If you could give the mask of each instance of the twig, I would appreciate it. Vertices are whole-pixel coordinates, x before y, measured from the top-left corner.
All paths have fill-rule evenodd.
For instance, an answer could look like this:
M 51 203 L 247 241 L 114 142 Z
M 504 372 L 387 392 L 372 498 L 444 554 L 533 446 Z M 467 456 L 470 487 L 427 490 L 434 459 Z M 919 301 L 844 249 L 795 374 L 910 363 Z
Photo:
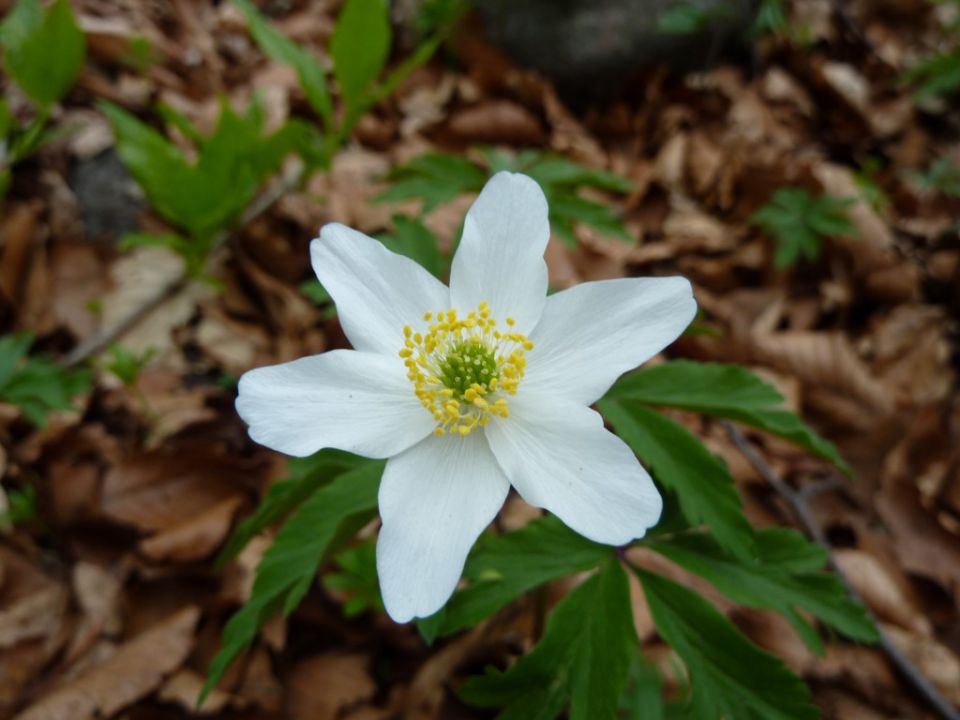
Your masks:
M 190 284 L 191 277 L 185 269 L 180 275 L 118 322 L 107 328 L 102 329 L 76 346 L 63 360 L 65 367 L 76 367 L 120 338 L 158 308 L 177 295 Z M 285 174 L 281 179 L 256 198 L 241 216 L 238 227 L 243 227 L 264 213 L 288 192 L 299 184 L 303 176 L 303 168 L 299 167 L 296 171 Z M 223 232 L 215 240 L 213 248 L 220 246 L 228 239 L 229 233 Z
M 853 588 L 835 561 L 830 543 L 815 517 L 808 503 L 808 494 L 795 490 L 774 472 L 736 426 L 728 421 L 722 421 L 723 427 L 740 451 L 764 480 L 769 483 L 790 506 L 800 524 L 809 537 L 827 550 L 829 567 L 840 579 L 849 594 L 863 605 L 862 600 Z M 875 621 L 880 637 L 880 646 L 890 662 L 904 680 L 927 701 L 944 720 L 960 720 L 960 712 L 946 700 L 928 679 L 895 644 Z

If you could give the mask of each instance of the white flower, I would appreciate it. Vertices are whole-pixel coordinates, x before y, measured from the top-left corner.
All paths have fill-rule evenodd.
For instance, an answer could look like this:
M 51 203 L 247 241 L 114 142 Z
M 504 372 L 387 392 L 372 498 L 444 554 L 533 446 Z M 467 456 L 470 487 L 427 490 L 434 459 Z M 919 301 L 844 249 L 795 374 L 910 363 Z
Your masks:
M 524 175 L 501 172 L 488 182 L 466 217 L 462 239 L 453 261 L 449 289 L 412 260 L 387 250 L 381 243 L 340 224 L 327 224 L 311 245 L 312 267 L 337 305 L 340 322 L 353 347 L 250 371 L 240 379 L 237 409 L 256 442 L 289 455 L 306 456 L 328 446 L 373 458 L 388 458 L 378 495 L 382 523 L 377 548 L 378 571 L 386 609 L 397 622 L 428 616 L 441 608 L 456 587 L 470 547 L 503 505 L 511 483 L 527 503 L 550 511 L 577 532 L 597 542 L 619 546 L 641 536 L 658 521 L 663 503 L 652 481 L 629 448 L 605 428 L 601 415 L 589 408 L 621 374 L 641 364 L 676 339 L 694 316 L 696 307 L 689 282 L 682 277 L 621 279 L 585 283 L 547 297 L 547 269 L 543 257 L 549 234 L 547 202 L 538 184 Z

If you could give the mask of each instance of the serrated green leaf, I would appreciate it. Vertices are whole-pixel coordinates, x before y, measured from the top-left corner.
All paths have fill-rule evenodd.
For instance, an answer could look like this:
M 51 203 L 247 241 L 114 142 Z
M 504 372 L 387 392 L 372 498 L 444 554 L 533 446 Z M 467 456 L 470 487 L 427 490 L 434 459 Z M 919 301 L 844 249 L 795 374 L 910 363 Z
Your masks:
M 659 633 L 676 651 L 686 665 L 692 679 L 691 715 L 698 720 L 715 720 L 720 717 L 736 720 L 815 720 L 820 717 L 807 688 L 780 659 L 759 649 L 743 636 L 731 622 L 694 591 L 648 571 L 633 568 L 642 584 L 651 613 Z
M 44 12 L 36 0 L 20 0 L 0 27 L 0 43 L 3 47 L 5 69 L 26 94 L 42 106 L 48 106 L 60 100 L 72 87 L 84 63 L 86 46 L 85 38 L 76 21 L 69 0 L 57 0 Z
M 250 599 L 229 621 L 224 630 L 221 648 L 212 662 L 199 700 L 200 704 L 218 682 L 232 662 L 250 645 L 263 623 L 280 609 L 289 614 L 310 587 L 332 544 L 345 524 L 354 530 L 357 522 L 369 520 L 376 511 L 377 492 L 384 465 L 383 461 L 369 461 L 339 476 L 329 484 L 317 490 L 284 525 L 258 567 Z
M 564 186 L 569 188 L 582 187 L 589 187 L 621 193 L 631 192 L 634 183 L 615 174 L 586 167 L 559 155 L 537 153 L 527 162 L 522 164 L 518 169 L 523 171 L 543 186 L 559 187 Z
M 345 592 L 349 596 L 343 606 L 344 617 L 351 618 L 371 610 L 383 611 L 384 607 L 380 591 L 376 561 L 376 536 L 371 536 L 340 553 L 333 559 L 338 571 L 326 574 L 323 579 L 324 588 Z
M 248 205 L 262 182 L 277 169 L 283 159 L 294 147 L 296 130 L 289 124 L 270 135 L 263 135 L 263 110 L 256 101 L 244 115 L 238 114 L 224 100 L 215 132 L 208 137 L 199 137 L 196 162 L 192 164 L 172 142 L 131 114 L 110 103 L 102 102 L 100 107 L 110 120 L 116 134 L 118 153 L 131 174 L 143 189 L 153 207 L 168 220 L 186 231 L 190 240 L 178 250 L 192 266 L 198 264 L 197 258 L 205 258 L 216 234 L 231 225 Z
M 386 64 L 391 42 L 391 30 L 388 8 L 384 0 L 347 0 L 337 20 L 330 44 L 331 55 L 334 63 L 334 73 L 342 99 L 350 112 L 360 107 Z
M 795 263 L 801 256 L 815 261 L 819 256 L 822 237 L 844 236 L 855 237 L 856 230 L 847 214 L 847 209 L 855 203 L 854 199 L 833 197 L 826 195 L 815 198 L 803 188 L 785 187 L 777 190 L 768 204 L 754 213 L 749 220 L 752 224 L 759 225 L 772 234 L 777 243 L 774 262 L 777 267 L 784 267 Z
M 427 153 L 414 158 L 406 164 L 393 168 L 386 178 L 392 183 L 390 188 L 376 198 L 377 202 L 390 202 L 421 198 L 424 202 L 423 212 L 430 212 L 439 205 L 454 199 L 463 193 L 480 191 L 486 179 L 485 174 L 470 161 L 462 157 L 441 153 Z
M 632 239 L 627 229 L 611 207 L 576 195 L 573 191 L 545 186 L 544 190 L 548 200 L 551 223 L 559 223 L 567 225 L 578 223 L 589 226 L 604 236 L 615 237 L 625 241 L 631 241 Z
M 339 450 L 325 449 L 304 458 L 288 458 L 288 476 L 274 483 L 261 501 L 255 513 L 239 522 L 216 559 L 215 568 L 219 570 L 242 550 L 253 537 L 284 518 L 320 488 L 328 484 L 344 473 L 361 467 L 367 461 Z
M 333 126 L 333 112 L 326 81 L 326 72 L 317 59 L 307 50 L 289 39 L 276 29 L 260 14 L 249 0 L 233 0 L 234 4 L 242 11 L 246 19 L 252 36 L 264 53 L 275 60 L 292 66 L 297 73 L 302 88 L 311 106 L 323 120 L 329 131 Z
M 752 528 L 744 515 L 734 481 L 722 460 L 708 451 L 699 439 L 674 420 L 633 400 L 625 399 L 618 400 L 604 399 L 598 403 L 599 410 L 614 427 L 619 435 L 644 462 L 650 466 L 659 482 L 675 492 L 684 516 L 694 525 L 707 524 L 721 543 L 738 557 L 751 560 L 756 554 Z
M 742 562 L 726 553 L 713 537 L 703 534 L 689 534 L 649 541 L 645 544 L 684 568 L 708 580 L 721 592 L 735 602 L 753 608 L 773 610 L 784 616 L 814 652 L 823 653 L 823 645 L 817 633 L 797 610 L 804 610 L 852 639 L 868 642 L 878 641 L 877 630 L 861 605 L 850 597 L 838 577 L 817 571 L 827 563 L 826 551 L 807 541 L 796 531 L 785 529 L 758 530 L 755 537 L 758 554 L 757 562 Z M 811 559 L 818 560 L 818 567 L 810 569 Z M 799 571 L 790 568 L 799 566 L 804 569 Z
M 25 357 L 33 341 L 32 335 L 28 333 L 17 333 L 0 337 L 0 390 L 6 385 Z
M 26 353 L 33 339 L 31 335 L 23 333 L 0 338 L 0 401 L 19 406 L 26 418 L 39 428 L 45 427 L 48 413 L 52 410 L 64 410 L 72 408 L 72 399 L 88 390 L 91 380 L 90 373 L 85 370 L 68 370 L 42 356 L 27 357 Z
M 440 614 L 439 633 L 445 635 L 472 625 L 489 616 L 526 592 L 555 578 L 592 568 L 609 558 L 612 551 L 610 547 L 597 544 L 575 533 L 553 516 L 539 519 L 518 530 L 498 536 L 487 536 L 473 549 L 466 563 L 464 576 L 469 582 L 467 587 L 455 593 Z
M 559 603 L 549 617 L 544 635 L 530 654 L 522 657 L 505 672 L 494 672 L 468 680 L 459 693 L 467 702 L 484 707 L 506 707 L 498 717 L 502 720 L 552 720 L 569 703 L 571 720 L 615 720 L 632 658 L 637 649 L 627 577 L 616 559 L 610 557 L 599 571 L 570 593 Z
M 616 382 L 604 398 L 614 400 L 629 398 L 650 405 L 671 407 L 732 419 L 787 439 L 815 455 L 831 462 L 849 475 L 851 471 L 833 444 L 820 437 L 795 414 L 783 409 L 783 397 L 773 387 L 745 368 L 733 365 L 687 361 L 675 361 L 629 373 Z

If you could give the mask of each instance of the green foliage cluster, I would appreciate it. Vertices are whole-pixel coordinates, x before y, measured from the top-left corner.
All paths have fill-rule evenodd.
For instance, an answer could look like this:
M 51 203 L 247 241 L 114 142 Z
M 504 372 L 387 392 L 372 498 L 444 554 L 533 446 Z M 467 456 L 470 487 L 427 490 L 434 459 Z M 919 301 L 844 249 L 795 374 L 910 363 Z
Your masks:
M 942 193 L 952 198 L 960 198 L 960 163 L 949 158 L 941 158 L 930 165 L 925 171 L 916 173 L 913 178 L 924 188 Z
M 276 30 L 248 0 L 233 0 L 246 19 L 252 37 L 266 55 L 295 69 L 305 96 L 316 117 L 312 119 L 292 118 L 272 133 L 266 135 L 264 111 L 257 100 L 244 112 L 238 114 L 224 99 L 217 125 L 211 136 L 203 136 L 187 119 L 166 105 L 158 109 L 163 118 L 194 145 L 191 156 L 151 126 L 113 104 L 100 104 L 115 129 L 119 154 L 157 212 L 173 225 L 175 232 L 156 234 L 134 233 L 125 237 L 123 245 L 164 245 L 184 258 L 189 274 L 203 276 L 210 252 L 225 232 L 237 222 L 266 179 L 276 172 L 287 155 L 297 153 L 305 163 L 307 173 L 327 167 L 334 152 L 348 139 L 357 122 L 374 104 L 391 93 L 412 71 L 435 52 L 447 28 L 439 29 L 393 70 L 385 73 L 392 38 L 389 10 L 385 0 L 348 0 L 342 7 L 331 40 L 332 75 L 314 55 Z M 339 112 L 331 88 L 334 83 L 339 97 Z
M 826 195 L 814 197 L 806 189 L 795 187 L 785 187 L 777 190 L 769 203 L 754 213 L 750 219 L 751 223 L 761 226 L 772 234 L 777 243 L 774 261 L 776 267 L 781 268 L 792 265 L 802 258 L 813 260 L 819 259 L 822 237 L 855 236 L 856 230 L 846 212 L 857 201 L 852 198 L 839 198 Z
M 37 505 L 38 501 L 36 490 L 33 485 L 27 485 L 23 489 L 11 488 L 6 491 L 0 486 L 0 530 L 6 530 L 22 523 L 30 521 L 37 517 Z
M 662 12 L 656 19 L 656 29 L 659 34 L 680 36 L 696 34 L 706 29 L 710 23 L 730 17 L 740 11 L 731 5 L 717 4 L 707 7 L 695 1 L 679 0 Z M 789 27 L 784 0 L 761 0 L 757 5 L 752 29 L 756 36 L 788 34 Z
M 917 87 L 916 95 L 919 100 L 948 96 L 960 90 L 960 0 L 933 0 L 941 4 L 951 3 L 957 6 L 958 13 L 952 20 L 948 21 L 942 29 L 947 42 L 945 48 L 921 59 L 903 74 L 903 80 Z
M 120 345 L 114 344 L 108 348 L 109 358 L 103 363 L 103 367 L 117 378 L 127 387 L 135 386 L 140 375 L 144 369 L 157 353 L 152 348 L 141 353 L 135 353 Z
M 537 646 L 504 671 L 492 669 L 464 684 L 460 697 L 477 706 L 500 709 L 499 718 L 550 720 L 565 711 L 576 720 L 628 717 L 741 718 L 817 718 L 807 687 L 780 660 L 752 644 L 725 616 L 693 590 L 632 564 L 630 555 L 581 537 L 549 515 L 507 534 L 482 536 L 466 561 L 463 585 L 439 613 L 418 623 L 426 642 L 469 628 L 526 594 L 557 578 L 586 572 L 589 576 L 553 608 Z M 813 652 L 823 652 L 822 638 L 812 619 L 856 641 L 876 641 L 876 630 L 863 608 L 848 596 L 838 578 L 823 572 L 827 554 L 791 529 L 755 530 L 746 519 L 727 466 L 662 409 L 670 408 L 729 419 L 790 440 L 798 446 L 847 470 L 836 449 L 783 407 L 783 397 L 758 377 L 738 366 L 677 361 L 634 372 L 618 381 L 597 407 L 651 470 L 667 499 L 665 519 L 648 538 L 636 542 L 703 578 L 733 602 L 782 614 Z M 317 572 L 334 561 L 339 569 L 325 576 L 324 585 L 351 593 L 347 613 L 359 613 L 378 606 L 372 540 L 340 552 L 353 531 L 373 517 L 382 464 L 324 450 L 311 458 L 291 462 L 291 477 L 273 487 L 255 516 L 239 525 L 222 558 L 232 557 L 256 533 L 289 515 L 258 571 L 251 600 L 228 622 L 222 649 L 210 670 L 208 689 L 220 679 L 231 661 L 253 641 L 260 625 L 275 611 L 290 612 L 311 585 Z M 627 571 L 639 579 L 659 632 L 684 662 L 688 686 L 681 703 L 662 704 L 658 674 L 642 662 L 633 625 Z
M 579 223 L 592 228 L 602 235 L 630 241 L 631 237 L 623 223 L 609 205 L 583 197 L 579 191 L 586 188 L 615 193 L 628 193 L 633 187 L 628 180 L 608 172 L 588 168 L 556 154 L 534 149 L 526 150 L 514 155 L 488 148 L 482 151 L 483 165 L 461 156 L 443 153 L 427 153 L 392 169 L 387 178 L 393 185 L 377 198 L 381 201 L 423 200 L 422 212 L 426 213 L 464 193 L 479 192 L 488 178 L 497 172 L 505 170 L 527 174 L 539 183 L 548 200 L 551 225 L 561 239 L 571 246 L 576 246 L 575 226 Z
M 182 256 L 191 275 L 200 276 L 205 271 L 207 257 L 222 233 L 236 221 L 252 200 L 263 181 L 277 170 L 284 157 L 295 149 L 301 124 L 290 122 L 268 136 L 263 133 L 265 119 L 262 107 L 255 101 L 246 113 L 237 113 L 223 100 L 219 120 L 213 133 L 205 138 L 184 117 L 169 107 L 163 109 L 164 116 L 194 143 L 196 159 L 192 161 L 176 144 L 128 112 L 105 101 L 99 106 L 112 123 L 116 135 L 118 153 L 156 211 L 179 231 L 162 234 L 133 233 L 123 237 L 122 246 L 158 245 L 167 247 Z
M 0 98 L 0 201 L 4 198 L 12 182 L 12 167 L 36 151 L 55 136 L 46 130 L 50 109 L 71 89 L 83 66 L 86 48 L 85 38 L 77 24 L 69 0 L 57 0 L 44 11 L 38 0 L 20 0 L 0 25 L 0 46 L 3 52 L 3 68 L 35 105 L 35 114 L 29 122 L 20 125 L 6 98 Z
M 68 370 L 42 356 L 28 356 L 28 351 L 33 342 L 33 337 L 26 332 L 0 337 L 0 401 L 18 406 L 26 418 L 39 428 L 46 427 L 48 413 L 53 410 L 67 410 L 72 408 L 72 399 L 88 390 L 91 380 L 89 372 L 82 370 Z

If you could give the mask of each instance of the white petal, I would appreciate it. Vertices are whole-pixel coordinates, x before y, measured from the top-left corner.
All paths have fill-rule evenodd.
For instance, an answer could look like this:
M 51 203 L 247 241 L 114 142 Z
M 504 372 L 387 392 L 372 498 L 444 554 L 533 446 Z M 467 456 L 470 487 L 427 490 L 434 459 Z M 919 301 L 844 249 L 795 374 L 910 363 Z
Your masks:
M 530 336 L 536 347 L 527 354 L 528 365 L 520 391 L 557 395 L 588 405 L 600 398 L 621 374 L 640 365 L 675 340 L 695 317 L 696 305 L 689 281 L 682 277 L 632 278 L 583 283 L 549 297 L 540 322 Z
M 388 250 L 379 242 L 345 226 L 336 223 L 323 226 L 320 236 L 311 243 L 311 258 L 314 271 L 336 304 L 341 326 L 355 349 L 394 355 L 403 347 L 403 326 L 420 323 L 426 311 L 436 311 L 450 307 L 449 293 L 446 287 L 414 261 Z
M 379 489 L 379 507 L 382 523 L 377 546 L 377 565 L 384 604 L 390 616 L 397 622 L 406 622 L 415 617 L 427 617 L 441 608 L 453 592 L 461 575 L 466 557 L 475 540 L 501 508 L 509 489 L 509 483 L 491 453 L 482 433 L 475 432 L 466 437 L 431 435 L 420 443 L 388 461 Z
M 596 542 L 620 546 L 641 536 L 658 521 L 662 510 L 662 500 L 653 482 L 629 448 L 617 437 L 605 429 L 600 414 L 582 405 L 568 402 L 536 401 L 518 396 L 510 401 L 510 418 L 493 420 L 486 428 L 488 442 L 498 462 L 515 488 L 528 504 L 547 509 L 575 531 Z
M 346 350 L 335 350 L 320 355 L 305 357 L 288 363 L 258 368 L 245 373 L 240 380 L 236 406 L 238 413 L 249 426 L 250 437 L 259 444 L 290 455 L 305 456 L 327 447 L 335 448 L 374 458 L 388 457 L 406 449 L 433 431 L 436 422 L 417 399 L 400 358 Z
M 535 325 L 543 309 L 547 287 L 547 269 L 543 256 L 550 233 L 546 199 L 538 184 L 527 176 L 501 171 L 489 181 L 467 214 L 462 238 L 452 263 L 451 278 L 451 305 L 464 314 L 474 309 L 484 300 L 489 302 L 495 318 L 502 321 L 509 315 L 516 319 L 518 332 L 529 332 Z

